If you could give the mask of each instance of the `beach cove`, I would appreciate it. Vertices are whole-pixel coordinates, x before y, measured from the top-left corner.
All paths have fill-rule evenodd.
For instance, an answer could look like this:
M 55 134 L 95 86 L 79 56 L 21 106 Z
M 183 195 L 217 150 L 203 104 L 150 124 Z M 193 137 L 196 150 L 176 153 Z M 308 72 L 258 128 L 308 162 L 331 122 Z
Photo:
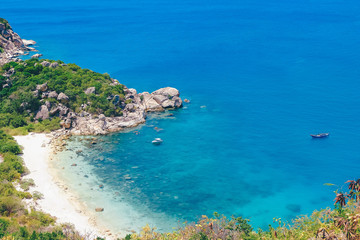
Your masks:
M 112 228 L 117 228 L 118 219 L 124 219 L 124 227 L 121 232 L 136 231 L 147 223 L 166 231 L 179 225 L 178 221 L 195 221 L 204 214 L 211 216 L 215 211 L 228 216 L 234 215 L 249 218 L 254 227 L 268 228 L 275 218 L 289 219 L 334 205 L 334 191 L 347 189 L 343 184 L 346 180 L 358 178 L 360 114 L 358 110 L 359 68 L 359 38 L 357 30 L 359 3 L 345 4 L 339 1 L 293 2 L 244 1 L 240 4 L 234 1 L 190 2 L 139 1 L 128 3 L 113 1 L 106 2 L 88 1 L 85 8 L 83 2 L 46 3 L 41 1 L 30 6 L 23 1 L 17 0 L 4 3 L 6 16 L 23 38 L 36 40 L 38 50 L 47 58 L 73 62 L 98 72 L 107 72 L 122 83 L 141 92 L 155 90 L 168 85 L 181 90 L 182 96 L 191 100 L 182 110 L 174 111 L 172 116 L 150 115 L 148 120 L 132 130 L 98 137 L 98 143 L 91 147 L 79 137 L 69 140 L 67 149 L 60 153 L 55 167 L 71 192 L 93 211 L 95 207 L 104 207 L 104 214 L 110 209 L 117 209 L 117 203 L 127 204 L 129 212 L 111 211 Z M 327 139 L 311 139 L 310 134 L 331 132 Z M 157 136 L 165 141 L 162 145 L 155 147 L 150 143 Z M 96 199 L 89 197 L 96 192 Z M 102 194 L 103 202 L 98 202 Z
M 30 172 L 25 178 L 33 179 L 35 183 L 35 187 L 31 188 L 31 192 L 37 191 L 43 194 L 43 199 L 36 200 L 36 204 L 31 204 L 31 206 L 35 206 L 35 209 L 41 210 L 54 216 L 57 218 L 58 223 L 72 223 L 78 231 L 87 236 L 93 236 L 100 235 L 95 223 L 94 219 L 90 216 L 85 215 L 82 209 L 84 208 L 72 193 L 67 191 L 67 187 L 63 185 L 61 181 L 57 179 L 54 170 L 51 166 L 54 157 L 54 153 L 51 146 L 51 136 L 48 134 L 30 134 L 26 136 L 16 136 L 15 139 L 23 148 L 23 152 L 22 157 L 25 165 Z

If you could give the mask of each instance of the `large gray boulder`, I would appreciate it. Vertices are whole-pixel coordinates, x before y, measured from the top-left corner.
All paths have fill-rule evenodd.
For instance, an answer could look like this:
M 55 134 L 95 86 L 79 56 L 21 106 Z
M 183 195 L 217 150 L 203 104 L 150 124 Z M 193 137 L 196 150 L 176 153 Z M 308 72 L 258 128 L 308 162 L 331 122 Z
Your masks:
M 37 43 L 33 40 L 29 40 L 23 39 L 22 40 L 25 46 L 29 46 L 34 45 Z
M 163 95 L 155 95 L 151 94 L 153 95 L 153 99 L 160 105 L 165 101 L 168 100 L 168 97 Z
M 36 90 L 43 92 L 45 92 L 48 88 L 48 87 L 47 83 L 43 83 L 45 84 L 37 85 Z
M 161 103 L 161 106 L 164 108 L 175 108 L 175 102 L 171 100 L 168 99 Z
M 50 62 L 46 61 L 44 61 L 40 63 L 43 67 L 49 67 L 50 66 Z
M 173 99 L 172 99 L 174 102 L 174 106 L 175 108 L 179 108 L 182 107 L 182 99 L 179 97 L 173 97 Z
M 57 99 L 58 95 L 56 91 L 52 91 L 48 94 L 48 98 L 53 98 Z
M 51 116 L 57 115 L 57 114 L 62 118 L 67 116 L 69 111 L 69 110 L 70 109 L 65 106 L 61 104 L 59 104 L 55 106 L 49 111 L 51 112 L 49 112 Z
M 51 104 L 48 100 L 47 102 L 46 100 L 45 105 L 49 111 L 50 107 L 51 109 Z
M 47 106 L 46 105 L 42 105 L 37 113 L 35 117 L 35 119 L 40 119 L 44 120 L 49 118 L 49 111 Z
M 68 114 L 69 110 L 69 108 L 61 104 L 58 105 L 59 111 L 59 116 L 64 116 Z
M 69 99 L 69 97 L 63 93 L 62 92 L 58 95 L 57 100 L 63 103 L 68 103 Z
M 30 58 L 39 58 L 43 56 L 42 54 L 35 54 Z
M 60 65 L 56 62 L 52 62 L 54 63 L 51 63 L 49 67 L 51 68 L 55 68 L 59 66 Z
M 136 111 L 136 107 L 135 104 L 130 103 L 126 105 L 125 110 L 126 111 L 131 112 L 135 112 Z
M 152 95 L 147 92 L 144 92 L 140 94 L 140 95 L 142 99 L 142 103 L 146 112 L 151 112 L 164 111 L 163 107 L 154 99 Z
M 71 126 L 72 120 L 70 119 L 65 119 L 61 121 L 60 124 L 63 128 L 67 129 L 71 128 Z
M 179 92 L 176 88 L 168 87 L 164 87 L 166 88 L 162 88 L 157 90 L 152 93 L 152 95 L 162 95 L 168 97 L 168 98 L 179 97 L 180 93 Z
M 91 94 L 95 94 L 96 89 L 94 88 L 96 87 L 91 87 L 87 88 L 84 92 L 86 92 L 84 93 L 88 95 Z

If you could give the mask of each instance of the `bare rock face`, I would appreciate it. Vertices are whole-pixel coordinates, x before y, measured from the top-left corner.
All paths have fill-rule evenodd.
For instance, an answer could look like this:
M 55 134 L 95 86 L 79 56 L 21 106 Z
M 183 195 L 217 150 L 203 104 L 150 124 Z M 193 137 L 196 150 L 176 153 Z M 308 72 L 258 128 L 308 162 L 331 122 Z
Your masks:
M 171 100 L 167 99 L 161 103 L 161 106 L 164 108 L 174 108 L 175 106 L 175 102 Z
M 35 119 L 40 119 L 44 120 L 49 118 L 49 111 L 47 106 L 46 105 L 42 105 L 37 113 L 35 117 Z
M 32 92 L 34 97 L 38 97 L 39 95 L 39 90 L 36 90 Z
M 69 101 L 69 97 L 63 93 L 60 93 L 57 98 L 57 100 L 63 103 L 67 103 Z
M 146 92 L 139 94 L 141 101 L 141 103 L 144 107 L 146 112 L 152 112 L 163 111 L 166 109 L 171 109 L 178 108 L 182 107 L 182 101 L 180 97 L 179 96 L 180 94 L 178 90 L 174 88 L 168 87 L 164 88 L 162 88 L 151 93 Z
M 51 91 L 50 93 L 49 91 L 48 98 L 53 98 L 57 99 L 58 95 L 56 91 Z
M 163 95 L 157 95 L 151 94 L 153 95 L 153 99 L 160 105 L 165 101 L 168 100 L 168 97 Z
M 87 88 L 84 92 L 86 92 L 84 93 L 88 95 L 91 94 L 95 94 L 96 89 L 94 88 L 96 87 L 91 87 Z
M 123 130 L 127 128 L 134 127 L 145 122 L 145 111 L 141 109 L 137 109 L 133 112 L 125 112 L 124 116 L 118 117 L 106 117 L 102 114 L 97 117 L 90 116 L 79 117 L 79 116 L 74 119 L 72 125 L 71 134 L 76 135 L 103 135 L 111 132 L 115 132 Z
M 31 46 L 36 44 L 37 43 L 33 40 L 29 40 L 23 39 L 22 40 L 25 46 Z
M 46 61 L 44 61 L 40 63 L 43 67 L 49 67 L 50 66 L 50 62 Z
M 66 120 L 62 120 L 60 123 L 60 124 L 63 128 L 67 129 L 71 128 L 72 120 L 70 119 L 64 119 Z
M 58 105 L 52 107 L 50 111 L 50 115 L 53 116 L 57 115 L 61 118 L 66 117 L 68 115 L 69 109 L 70 108 L 68 108 L 62 104 L 58 104 Z
M 173 97 L 172 99 L 174 102 L 174 107 L 177 108 L 181 108 L 183 104 L 182 103 L 182 99 L 179 97 Z
M 59 66 L 60 65 L 56 62 L 54 62 L 50 64 L 49 67 L 51 68 L 55 68 Z
M 168 98 L 179 97 L 180 93 L 179 92 L 176 88 L 168 87 L 164 87 L 166 88 L 162 88 L 153 92 L 152 95 L 162 95 L 168 97 Z
M 48 87 L 47 83 L 43 83 L 45 84 L 37 85 L 36 90 L 43 92 L 45 92 L 48 88 Z
M 51 104 L 48 100 L 47 102 L 46 100 L 45 105 L 49 111 L 50 107 L 51 109 Z
M 39 58 L 43 56 L 42 54 L 35 54 L 30 57 L 32 58 Z
M 16 61 L 16 57 L 20 55 L 23 55 L 25 51 L 33 51 L 34 49 L 28 46 L 30 42 L 28 40 L 26 43 L 20 38 L 18 34 L 14 32 L 9 24 L 5 19 L 1 18 L 0 19 L 0 46 L 2 50 L 0 53 L 0 65 L 2 65 L 8 62 L 12 61 Z
M 59 111 L 59 116 L 64 116 L 68 114 L 69 110 L 70 109 L 65 106 L 61 104 L 58 105 Z
M 164 110 L 160 104 L 155 100 L 151 94 L 147 92 L 144 92 L 140 94 L 140 98 L 143 100 L 141 102 L 145 109 L 145 111 L 150 112 L 164 111 Z

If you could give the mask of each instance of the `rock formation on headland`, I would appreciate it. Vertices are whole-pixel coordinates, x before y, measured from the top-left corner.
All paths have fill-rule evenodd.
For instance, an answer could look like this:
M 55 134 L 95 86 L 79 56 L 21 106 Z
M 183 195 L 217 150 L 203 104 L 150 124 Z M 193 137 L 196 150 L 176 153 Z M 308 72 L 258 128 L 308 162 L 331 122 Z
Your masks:
M 151 93 L 147 92 L 139 93 L 133 88 L 128 88 L 110 77 L 95 73 L 89 70 L 84 70 L 83 75 L 73 75 L 82 69 L 74 64 L 66 64 L 60 61 L 38 59 L 43 55 L 35 54 L 31 60 L 23 61 L 15 57 L 33 49 L 26 46 L 35 43 L 30 40 L 22 40 L 12 29 L 6 20 L 0 18 L 0 46 L 2 50 L 0 62 L 1 69 L 0 82 L 0 92 L 4 91 L 1 100 L 7 101 L 10 99 L 20 101 L 18 106 L 11 108 L 19 110 L 18 115 L 38 121 L 50 119 L 57 117 L 61 120 L 60 124 L 63 129 L 59 134 L 86 135 L 98 135 L 122 130 L 126 128 L 133 127 L 145 122 L 146 112 L 156 112 L 174 109 L 182 107 L 182 101 L 178 90 L 171 87 L 162 88 Z M 38 79 L 36 85 L 30 84 L 22 85 L 27 76 Z M 80 80 L 78 79 L 88 77 L 92 82 Z M 76 86 L 72 84 L 72 77 L 76 83 Z M 63 77 L 59 81 L 59 73 Z M 93 102 L 100 103 L 103 108 Z M 44 71 L 48 74 L 41 75 Z M 24 94 L 28 95 L 23 99 Z M 28 75 L 23 75 L 25 71 Z
M 0 65 L 4 65 L 2 64 L 12 61 L 18 61 L 17 56 L 24 54 L 24 52 L 29 51 L 34 51 L 35 49 L 28 46 L 36 44 L 35 43 L 35 42 L 31 40 L 25 40 L 20 38 L 18 34 L 13 31 L 6 19 L 0 18 Z
M 75 113 L 71 110 L 60 104 L 52 112 L 57 109 L 59 116 L 62 120 L 61 124 L 64 129 L 69 129 L 68 133 L 75 135 L 100 135 L 123 130 L 126 128 L 134 127 L 145 122 L 146 116 L 146 112 L 163 111 L 166 109 L 173 109 L 182 107 L 182 101 L 179 96 L 179 92 L 176 88 L 167 87 L 158 90 L 150 94 L 147 92 L 137 94 L 137 90 L 125 88 L 126 93 L 125 97 L 127 104 L 123 108 L 123 116 L 115 117 L 105 117 L 105 115 L 101 114 L 97 116 L 84 111 L 79 114 Z M 38 112 L 39 113 L 43 112 L 44 104 Z M 162 101 L 156 101 L 156 99 L 162 99 Z M 45 115 L 47 114 L 45 110 Z

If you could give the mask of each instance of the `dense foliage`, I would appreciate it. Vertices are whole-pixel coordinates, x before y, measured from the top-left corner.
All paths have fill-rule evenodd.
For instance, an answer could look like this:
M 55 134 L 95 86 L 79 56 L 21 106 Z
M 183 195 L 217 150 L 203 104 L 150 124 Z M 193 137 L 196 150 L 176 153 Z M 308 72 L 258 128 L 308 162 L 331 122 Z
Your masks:
M 38 124 L 36 124 L 35 119 L 36 114 L 40 107 L 47 101 L 53 106 L 57 106 L 61 102 L 56 98 L 49 98 L 42 96 L 42 92 L 36 92 L 36 86 L 47 83 L 47 92 L 54 91 L 58 94 L 63 93 L 69 98 L 66 102 L 61 103 L 76 113 L 84 111 L 94 114 L 104 114 L 107 116 L 118 116 L 122 115 L 122 109 L 114 105 L 112 98 L 117 95 L 119 97 L 119 101 L 123 101 L 124 97 L 123 85 L 119 84 L 113 84 L 113 81 L 108 74 L 102 74 L 94 72 L 88 69 L 83 69 L 74 64 L 64 64 L 60 61 L 56 61 L 46 60 L 50 63 L 57 63 L 57 67 L 43 66 L 40 63 L 44 60 L 35 59 L 31 59 L 19 63 L 15 62 L 11 62 L 4 65 L 0 68 L 0 129 L 6 127 L 16 128 L 23 127 L 22 132 L 32 131 L 53 130 L 60 127 L 59 120 L 52 121 L 57 116 L 50 116 L 51 121 Z M 95 87 L 95 93 L 87 94 L 83 91 L 90 87 Z
M 6 29 L 11 29 L 10 25 L 6 19 L 2 18 L 0 18 L 0 23 L 1 23 L 5 25 L 5 29 L 8 30 Z

